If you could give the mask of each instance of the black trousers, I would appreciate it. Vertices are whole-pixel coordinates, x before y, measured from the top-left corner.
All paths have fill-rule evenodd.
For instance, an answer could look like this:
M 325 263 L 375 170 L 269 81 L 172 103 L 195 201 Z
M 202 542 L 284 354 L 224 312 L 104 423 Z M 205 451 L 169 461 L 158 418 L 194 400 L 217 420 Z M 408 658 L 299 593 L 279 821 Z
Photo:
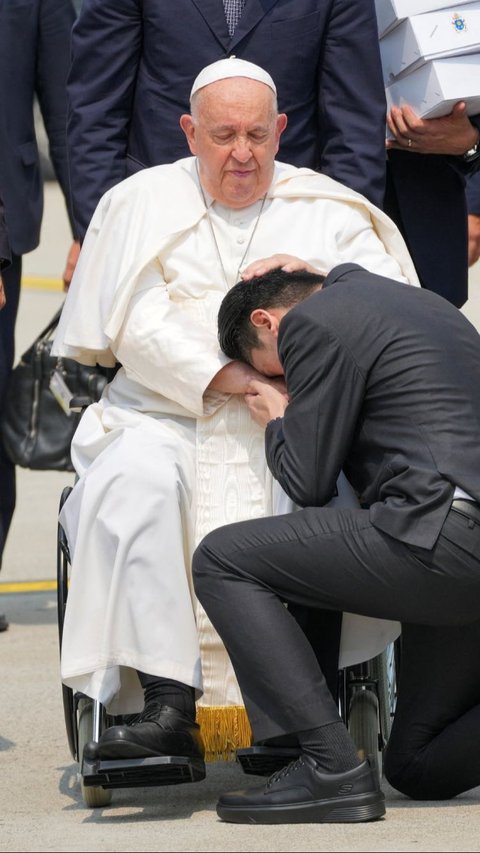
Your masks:
M 398 704 L 386 760 L 387 779 L 398 789 L 415 798 L 445 798 L 480 784 L 480 525 L 451 509 L 433 551 L 406 546 L 371 526 L 368 510 L 308 508 L 296 513 L 224 526 L 208 535 L 196 550 L 193 563 L 195 589 L 200 600 L 226 645 L 239 682 L 256 740 L 264 739 L 314 728 L 339 720 L 339 713 L 310 645 L 283 601 L 401 621 L 403 640 Z
M 22 261 L 21 257 L 13 255 L 11 264 L 2 274 L 6 296 L 6 305 L 0 312 L 0 420 L 2 415 L 4 397 L 14 360 L 14 346 L 15 326 L 19 302 Z M 0 564 L 5 543 L 15 507 L 16 495 L 15 468 L 6 455 L 0 440 Z

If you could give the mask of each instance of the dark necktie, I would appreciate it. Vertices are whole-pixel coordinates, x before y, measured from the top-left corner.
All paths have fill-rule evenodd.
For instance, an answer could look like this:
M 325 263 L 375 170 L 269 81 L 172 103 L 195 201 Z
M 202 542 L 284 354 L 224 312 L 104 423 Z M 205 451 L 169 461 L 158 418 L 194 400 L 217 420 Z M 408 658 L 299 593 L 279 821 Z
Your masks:
M 232 37 L 242 13 L 246 0 L 223 0 L 228 28 L 230 36 Z

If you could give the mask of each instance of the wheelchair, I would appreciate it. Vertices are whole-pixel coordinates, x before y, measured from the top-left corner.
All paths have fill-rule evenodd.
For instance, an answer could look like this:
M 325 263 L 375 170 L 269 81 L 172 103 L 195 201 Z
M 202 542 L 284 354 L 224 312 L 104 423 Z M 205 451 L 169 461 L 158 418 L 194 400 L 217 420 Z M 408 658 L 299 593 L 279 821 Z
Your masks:
M 82 798 L 88 808 L 99 808 L 110 805 L 114 788 L 159 786 L 198 781 L 204 778 L 204 769 L 188 757 L 167 757 L 117 760 L 101 760 L 96 753 L 96 746 L 104 729 L 127 722 L 129 717 L 115 717 L 107 714 L 102 704 L 62 684 L 62 695 L 67 738 L 72 758 L 79 764 Z M 339 711 L 355 743 L 361 760 L 368 757 L 380 780 L 382 775 L 382 756 L 388 740 L 395 711 L 397 674 L 399 665 L 400 640 L 389 645 L 385 651 L 371 660 L 339 671 L 338 695 Z M 70 558 L 68 543 L 62 526 L 58 522 L 57 553 L 57 595 L 59 642 L 61 650 L 65 610 L 67 605 Z M 259 746 L 236 750 L 236 759 L 246 774 L 267 776 L 279 768 L 274 750 Z M 73 488 L 68 486 L 63 489 L 60 501 L 60 511 Z M 288 755 L 288 749 L 278 749 L 279 756 Z M 292 748 L 292 759 L 298 755 L 297 750 Z

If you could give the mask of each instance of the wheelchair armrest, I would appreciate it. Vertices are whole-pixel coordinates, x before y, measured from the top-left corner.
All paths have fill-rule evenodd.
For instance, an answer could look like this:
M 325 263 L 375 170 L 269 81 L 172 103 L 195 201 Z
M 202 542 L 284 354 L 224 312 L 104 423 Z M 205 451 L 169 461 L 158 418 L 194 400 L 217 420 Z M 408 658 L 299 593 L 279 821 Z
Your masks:
M 94 402 L 93 398 L 89 396 L 84 396 L 76 395 L 71 398 L 69 405 L 70 410 L 77 412 L 81 412 L 91 404 Z

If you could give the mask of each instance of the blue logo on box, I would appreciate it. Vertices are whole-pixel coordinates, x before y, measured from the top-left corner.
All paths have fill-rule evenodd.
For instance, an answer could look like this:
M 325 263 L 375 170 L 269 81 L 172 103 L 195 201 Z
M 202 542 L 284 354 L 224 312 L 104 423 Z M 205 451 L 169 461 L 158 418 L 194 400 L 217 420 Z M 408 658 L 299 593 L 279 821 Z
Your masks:
M 452 20 L 452 25 L 458 33 L 463 32 L 467 30 L 467 24 L 465 18 L 461 17 L 458 13 L 454 13 Z

